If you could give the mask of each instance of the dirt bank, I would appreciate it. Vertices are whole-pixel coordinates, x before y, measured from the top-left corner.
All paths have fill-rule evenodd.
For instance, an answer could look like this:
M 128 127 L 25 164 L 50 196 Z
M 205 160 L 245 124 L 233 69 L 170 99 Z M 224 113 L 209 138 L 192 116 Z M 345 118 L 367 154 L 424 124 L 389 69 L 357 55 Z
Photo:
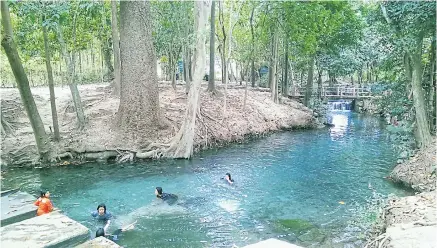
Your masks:
M 79 88 L 88 122 L 84 131 L 79 131 L 76 127 L 76 118 L 70 92 L 68 86 L 55 88 L 57 109 L 62 140 L 55 147 L 61 155 L 75 158 L 71 161 L 87 161 L 94 160 L 105 161 L 109 159 L 133 159 L 137 152 L 146 152 L 154 147 L 149 144 L 169 142 L 176 133 L 181 125 L 187 99 L 184 85 L 178 85 L 175 92 L 168 82 L 160 82 L 160 102 L 162 121 L 165 125 L 159 132 L 157 140 L 152 140 L 147 144 L 129 144 L 123 140 L 123 134 L 118 133 L 117 129 L 114 125 L 120 99 L 111 94 L 111 89 L 105 85 L 80 85 Z M 243 109 L 244 95 L 244 88 L 234 88 L 228 89 L 227 114 L 223 119 L 223 96 L 216 96 L 205 92 L 207 84 L 203 84 L 201 94 L 201 117 L 197 119 L 196 124 L 195 151 L 240 140 L 248 136 L 264 134 L 276 130 L 292 128 L 300 128 L 312 126 L 314 122 L 312 111 L 296 101 L 282 98 L 281 104 L 272 103 L 270 93 L 249 88 L 246 105 Z M 37 153 L 34 138 L 31 127 L 21 103 L 20 97 L 17 89 L 0 88 L 2 114 L 11 130 L 6 130 L 7 136 L 2 133 L 1 162 L 2 166 L 24 166 L 37 162 Z M 37 87 L 32 90 L 39 112 L 48 133 L 52 124 L 49 97 L 49 91 L 47 87 Z M 219 82 L 218 89 L 223 90 Z
M 437 247 L 437 239 L 436 235 L 437 231 L 436 206 L 436 193 L 435 189 L 436 183 L 435 169 L 436 163 L 436 148 L 435 143 L 430 146 L 417 152 L 417 154 L 404 163 L 398 165 L 390 175 L 395 181 L 411 187 L 418 193 L 416 195 L 405 197 L 398 197 L 390 198 L 383 210 L 372 236 L 365 247 L 391 247 L 395 248 L 408 247 Z

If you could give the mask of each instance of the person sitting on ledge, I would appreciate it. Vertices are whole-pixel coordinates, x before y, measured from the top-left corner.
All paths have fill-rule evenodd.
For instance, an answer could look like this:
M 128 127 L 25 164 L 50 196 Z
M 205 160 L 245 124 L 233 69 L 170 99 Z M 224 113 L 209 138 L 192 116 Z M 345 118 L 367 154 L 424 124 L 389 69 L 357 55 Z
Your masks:
M 34 205 L 38 206 L 37 212 L 37 216 L 38 216 L 49 213 L 52 211 L 53 211 L 53 206 L 49 198 L 50 196 L 50 192 L 47 190 L 43 190 L 42 192 L 41 190 L 40 198 L 38 198 L 34 204 Z

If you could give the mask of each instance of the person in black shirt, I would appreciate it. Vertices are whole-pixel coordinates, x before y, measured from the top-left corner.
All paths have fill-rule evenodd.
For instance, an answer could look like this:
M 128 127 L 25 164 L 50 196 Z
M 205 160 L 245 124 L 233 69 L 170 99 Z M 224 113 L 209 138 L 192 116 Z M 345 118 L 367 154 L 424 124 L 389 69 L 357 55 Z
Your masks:
M 163 193 L 163 191 L 161 187 L 156 187 L 155 192 L 156 197 L 163 200 L 165 202 L 169 204 L 169 205 L 173 205 L 178 200 L 178 196 L 174 194 L 167 193 Z

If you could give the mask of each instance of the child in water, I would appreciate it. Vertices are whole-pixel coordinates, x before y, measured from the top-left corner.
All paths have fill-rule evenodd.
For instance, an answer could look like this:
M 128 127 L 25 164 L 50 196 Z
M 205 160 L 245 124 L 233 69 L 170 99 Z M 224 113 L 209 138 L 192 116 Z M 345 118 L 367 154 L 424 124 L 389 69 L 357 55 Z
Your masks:
M 50 192 L 48 191 L 41 191 L 40 199 L 39 197 L 34 204 L 34 205 L 38 206 L 37 212 L 37 216 L 38 216 L 49 213 L 52 211 L 53 211 L 53 206 L 49 198 L 50 196 Z
M 106 205 L 102 203 L 97 206 L 97 211 L 92 212 L 92 214 L 91 215 L 97 219 L 97 220 L 105 222 L 105 225 L 103 229 L 106 231 L 109 226 L 110 222 L 111 217 L 112 219 L 112 215 L 108 210 L 107 212 Z
M 231 178 L 231 174 L 230 173 L 226 173 L 225 176 L 226 177 L 221 179 L 225 179 L 229 184 L 233 184 L 234 182 L 235 181 Z
M 135 222 L 119 229 L 118 229 L 111 234 L 106 234 L 106 232 L 104 228 L 99 228 L 96 232 L 96 238 L 102 236 L 109 239 L 114 242 L 118 240 L 118 236 L 123 232 L 134 229 L 134 225 L 138 222 L 136 220 Z

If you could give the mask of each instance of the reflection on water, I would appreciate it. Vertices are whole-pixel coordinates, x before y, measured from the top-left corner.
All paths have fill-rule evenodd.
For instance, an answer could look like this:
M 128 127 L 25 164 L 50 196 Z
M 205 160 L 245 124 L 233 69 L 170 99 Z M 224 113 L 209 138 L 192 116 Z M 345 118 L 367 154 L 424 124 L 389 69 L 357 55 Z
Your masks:
M 336 240 L 344 234 L 349 220 L 354 218 L 358 206 L 365 206 L 367 200 L 374 192 L 403 194 L 383 179 L 397 159 L 389 141 L 384 134 L 383 125 L 374 117 L 362 116 L 349 112 L 333 112 L 329 121 L 336 125 L 331 129 L 325 129 L 277 133 L 246 144 L 236 144 L 226 148 L 200 153 L 191 160 L 155 160 L 123 165 L 99 164 L 35 170 L 13 170 L 6 173 L 2 182 L 3 188 L 13 188 L 19 186 L 24 190 L 36 195 L 41 186 L 52 192 L 54 205 L 62 210 L 66 215 L 90 228 L 91 233 L 95 234 L 96 224 L 90 215 L 99 203 L 105 203 L 110 211 L 117 217 L 111 225 L 111 230 L 138 220 L 134 230 L 122 234 L 118 243 L 124 247 L 223 247 L 242 246 L 257 242 L 262 239 L 279 238 L 295 243 L 299 242 L 295 234 L 286 229 L 280 229 L 276 224 L 278 219 L 300 219 L 309 222 L 330 235 L 325 240 Z M 164 192 L 178 194 L 180 203 L 171 206 L 157 204 L 154 192 L 156 186 L 163 187 Z M 228 171 L 236 182 L 230 186 L 221 179 Z M 314 248 L 325 246 L 313 243 Z M 372 184 L 372 191 L 367 187 Z
M 348 129 L 351 112 L 349 111 L 331 111 L 328 115 L 328 123 L 330 123 L 334 125 L 334 126 L 330 128 L 330 133 L 332 138 L 338 138 L 344 136 L 344 135 Z

